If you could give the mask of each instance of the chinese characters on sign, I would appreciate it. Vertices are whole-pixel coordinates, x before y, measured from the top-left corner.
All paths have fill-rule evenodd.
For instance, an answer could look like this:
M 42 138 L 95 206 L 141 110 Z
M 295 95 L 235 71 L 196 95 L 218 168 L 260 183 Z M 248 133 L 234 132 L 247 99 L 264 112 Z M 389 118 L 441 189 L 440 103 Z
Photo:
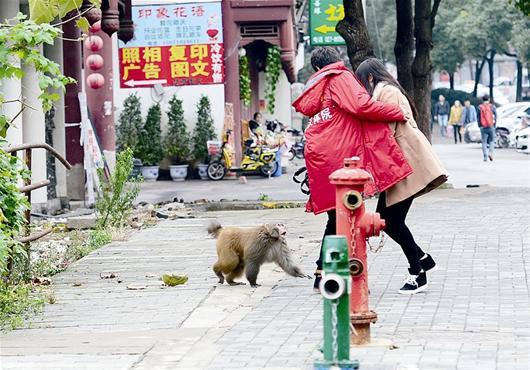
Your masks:
M 310 42 L 312 46 L 335 45 L 344 45 L 345 43 L 343 38 L 336 32 L 335 28 L 338 22 L 344 18 L 344 8 L 342 0 L 310 0 L 310 23 L 309 27 L 310 31 Z
M 135 38 L 126 45 L 120 42 L 119 56 L 120 62 L 120 84 L 122 88 L 133 87 L 148 87 L 158 84 L 169 86 L 176 85 L 215 84 L 224 82 L 224 67 L 221 13 L 221 2 L 201 3 L 143 6 L 133 6 L 133 20 L 135 24 Z

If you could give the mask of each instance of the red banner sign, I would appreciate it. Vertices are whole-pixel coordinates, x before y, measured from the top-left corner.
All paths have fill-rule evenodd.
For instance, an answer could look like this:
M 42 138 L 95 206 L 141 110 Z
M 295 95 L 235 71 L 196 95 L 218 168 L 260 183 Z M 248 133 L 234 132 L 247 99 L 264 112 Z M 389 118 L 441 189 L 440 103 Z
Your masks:
M 223 53 L 223 44 L 196 44 L 194 45 L 186 45 L 119 48 L 120 68 L 120 84 L 122 88 L 147 87 L 157 84 L 170 85 L 211 84 L 224 82 Z

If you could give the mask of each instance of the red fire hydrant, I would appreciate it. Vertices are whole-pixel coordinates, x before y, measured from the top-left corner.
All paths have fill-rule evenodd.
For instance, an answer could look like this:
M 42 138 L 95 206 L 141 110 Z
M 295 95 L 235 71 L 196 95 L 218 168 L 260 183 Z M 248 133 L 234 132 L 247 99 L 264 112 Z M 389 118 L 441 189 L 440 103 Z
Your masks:
M 330 177 L 330 182 L 336 186 L 337 235 L 347 236 L 349 248 L 349 267 L 352 280 L 352 292 L 350 296 L 350 321 L 354 328 L 351 338 L 353 344 L 365 344 L 370 342 L 370 323 L 375 323 L 377 319 L 377 313 L 369 310 L 368 301 L 369 292 L 368 287 L 368 279 L 367 252 L 366 241 L 368 237 L 377 236 L 385 228 L 385 223 L 378 213 L 366 212 L 362 195 L 365 185 L 371 178 L 368 172 L 358 167 L 360 161 L 358 157 L 344 159 L 344 168 L 335 171 Z

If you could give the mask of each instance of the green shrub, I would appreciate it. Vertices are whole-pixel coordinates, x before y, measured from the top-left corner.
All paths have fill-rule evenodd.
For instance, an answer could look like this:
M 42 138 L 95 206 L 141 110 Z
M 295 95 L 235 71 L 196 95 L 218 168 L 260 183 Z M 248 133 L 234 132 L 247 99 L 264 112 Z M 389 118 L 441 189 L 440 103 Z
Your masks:
M 120 228 L 125 225 L 132 209 L 133 204 L 139 193 L 139 180 L 135 179 L 129 180 L 133 165 L 132 150 L 129 148 L 117 155 L 116 166 L 114 171 L 107 180 L 102 169 L 98 169 L 99 183 L 99 187 L 98 198 L 96 202 L 97 227 L 101 229 L 108 227 Z
M 119 117 L 116 129 L 117 137 L 117 151 L 120 152 L 130 147 L 134 153 L 137 149 L 138 142 L 143 123 L 141 115 L 141 106 L 140 99 L 136 93 L 129 95 L 125 100 L 123 109 Z
M 163 151 L 161 145 L 161 109 L 159 103 L 151 107 L 148 112 L 145 123 L 141 131 L 136 152 L 136 156 L 141 160 L 144 166 L 157 166 L 163 157 Z
M 189 160 L 190 152 L 190 135 L 187 129 L 186 123 L 184 119 L 184 113 L 182 105 L 182 101 L 175 96 L 173 96 L 169 103 L 168 119 L 168 129 L 164 141 L 164 150 L 167 156 L 171 159 L 173 164 L 184 164 Z
M 434 106 L 438 101 L 439 95 L 443 95 L 449 103 L 451 107 L 455 100 L 459 100 L 463 105 L 465 100 L 470 100 L 471 104 L 477 107 L 483 102 L 480 98 L 475 97 L 470 93 L 458 90 L 453 90 L 446 88 L 438 88 L 431 91 L 432 110 Z
M 208 160 L 207 141 L 216 139 L 213 119 L 211 113 L 211 107 L 209 98 L 203 95 L 200 100 L 197 106 L 197 122 L 193 134 L 193 157 L 195 161 L 206 163 Z
M 4 330 L 9 329 L 13 329 L 22 326 L 27 319 L 33 315 L 41 311 L 44 304 L 44 298 L 38 294 L 32 293 L 31 285 L 22 284 L 11 286 L 0 281 L 0 329 Z
M 21 161 L 17 157 L 10 155 L 0 148 L 0 274 L 3 278 L 9 273 L 8 268 L 9 263 L 14 259 L 20 257 L 24 259 L 28 258 L 27 254 L 22 245 L 14 240 L 23 229 L 25 224 L 25 211 L 30 207 L 26 197 L 18 191 L 19 183 L 22 179 L 26 179 L 30 176 L 29 171 L 23 169 Z M 0 146 L 5 145 L 5 140 L 0 140 Z

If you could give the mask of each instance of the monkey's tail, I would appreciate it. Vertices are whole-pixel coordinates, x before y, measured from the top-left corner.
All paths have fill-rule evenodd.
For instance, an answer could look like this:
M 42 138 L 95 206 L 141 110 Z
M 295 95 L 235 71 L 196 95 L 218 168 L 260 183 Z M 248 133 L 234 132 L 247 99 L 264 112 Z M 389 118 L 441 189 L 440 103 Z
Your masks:
M 222 227 L 220 223 L 216 221 L 214 221 L 208 226 L 207 230 L 209 235 L 211 235 L 215 238 L 217 238 L 220 233 L 222 229 Z

